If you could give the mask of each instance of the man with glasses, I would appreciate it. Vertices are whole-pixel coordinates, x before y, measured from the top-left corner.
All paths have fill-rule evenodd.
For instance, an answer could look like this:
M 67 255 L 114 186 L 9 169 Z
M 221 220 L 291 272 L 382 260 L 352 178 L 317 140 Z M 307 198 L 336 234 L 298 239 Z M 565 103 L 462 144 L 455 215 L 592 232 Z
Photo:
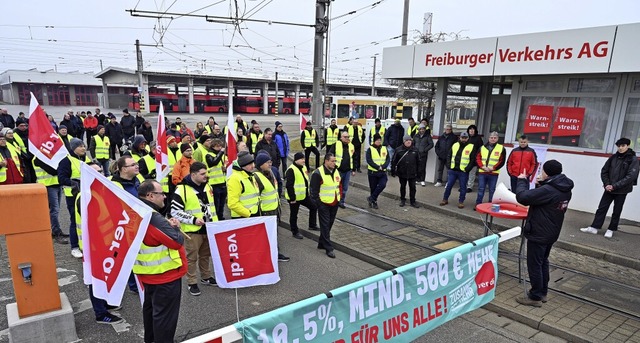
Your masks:
M 341 208 L 346 208 L 345 203 L 346 194 L 348 190 L 350 177 L 355 175 L 354 158 L 355 148 L 351 142 L 350 144 L 350 137 L 348 132 L 342 131 L 340 138 L 340 142 L 336 143 L 334 147 L 330 152 L 334 155 L 336 160 L 335 167 L 340 175 L 340 181 L 342 193 L 341 194 L 338 205 Z
M 439 137 L 435 145 L 435 151 L 438 158 L 438 163 L 436 179 L 437 181 L 434 185 L 435 187 L 439 187 L 443 186 L 443 175 L 447 161 L 447 157 L 454 143 L 456 143 L 458 140 L 457 136 L 452 132 L 452 127 L 450 124 L 446 124 L 444 129 L 444 133 Z

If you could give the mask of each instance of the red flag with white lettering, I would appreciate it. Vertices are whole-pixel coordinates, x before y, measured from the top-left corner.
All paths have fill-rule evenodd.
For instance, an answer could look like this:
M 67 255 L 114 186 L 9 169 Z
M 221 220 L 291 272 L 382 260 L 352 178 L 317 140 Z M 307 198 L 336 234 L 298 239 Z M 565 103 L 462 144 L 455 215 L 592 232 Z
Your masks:
M 168 149 L 167 144 L 166 129 L 164 112 L 163 103 L 160 101 L 159 110 L 157 128 L 157 140 L 155 150 L 156 172 L 156 181 L 162 184 L 162 180 L 169 174 Z
M 274 284 L 280 280 L 278 267 L 277 228 L 276 216 L 261 217 L 227 220 L 207 223 L 206 225 L 216 280 L 219 287 L 224 288 L 235 288 Z
M 232 163 L 237 159 L 237 155 L 236 134 L 237 134 L 233 128 L 235 123 L 232 110 L 230 108 L 228 116 L 226 142 L 226 148 L 227 160 L 226 165 L 227 175 L 231 174 Z
M 305 128 L 307 123 L 307 119 L 305 117 L 302 113 L 299 114 L 300 118 L 300 131 L 303 131 Z
M 115 184 L 83 162 L 81 168 L 81 199 L 82 237 L 84 258 L 83 267 L 85 284 L 91 284 L 93 288 L 93 293 L 96 298 L 105 299 L 109 305 L 120 305 L 131 272 L 142 242 L 147 230 L 152 213 L 152 209 L 126 191 Z
M 35 96 L 31 92 L 29 126 L 29 135 L 28 139 L 29 151 L 37 158 L 53 168 L 57 170 L 59 162 L 67 156 L 68 152 L 62 140 L 55 131 L 51 125 L 44 111 L 38 102 Z

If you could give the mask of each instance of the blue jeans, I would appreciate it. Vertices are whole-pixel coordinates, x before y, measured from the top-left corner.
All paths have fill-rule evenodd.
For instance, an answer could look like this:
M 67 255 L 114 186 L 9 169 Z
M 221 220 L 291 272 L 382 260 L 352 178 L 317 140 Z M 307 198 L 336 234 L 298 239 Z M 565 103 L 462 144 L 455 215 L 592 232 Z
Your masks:
M 106 314 L 108 313 L 107 307 L 107 303 L 105 300 L 101 299 L 95 297 L 93 293 L 92 286 L 90 285 L 88 286 L 90 298 L 95 315 L 96 319 L 100 319 L 101 318 Z
M 348 191 L 349 183 L 351 175 L 352 170 L 350 170 L 346 172 L 338 172 L 340 173 L 341 181 L 341 199 L 339 203 L 344 205 L 345 201 L 347 192 Z
M 48 201 L 50 220 L 52 233 L 53 237 L 62 233 L 60 226 L 59 219 L 59 215 L 60 205 L 62 197 L 63 192 L 62 187 L 58 186 L 51 186 L 47 188 Z
M 389 154 L 389 158 L 390 164 L 393 160 L 393 158 L 395 151 L 395 149 L 390 146 L 387 146 L 388 156 Z
M 216 208 L 216 213 L 218 220 L 224 220 L 224 207 L 226 203 L 227 193 L 227 189 L 224 185 L 217 185 L 213 187 L 214 199 L 214 204 Z
M 494 194 L 498 178 L 498 174 L 486 173 L 479 173 L 478 177 L 479 185 L 477 197 L 476 204 L 482 204 L 486 186 L 488 185 L 489 189 L 489 197 L 488 201 L 491 202 Z
M 79 248 L 78 237 L 76 229 L 75 203 L 74 197 L 65 197 L 66 202 L 68 211 L 70 216 L 69 234 L 69 238 L 71 249 Z
M 97 160 L 98 162 L 101 166 L 103 170 L 103 173 L 105 177 L 109 177 L 110 176 L 109 169 L 109 159 L 103 159 L 101 160 Z
M 368 175 L 368 179 L 370 188 L 370 197 L 372 202 L 377 202 L 378 197 L 382 192 L 385 188 L 388 180 L 388 178 L 385 171 L 375 172 L 369 171 Z
M 460 192 L 459 199 L 459 203 L 463 203 L 466 197 L 467 189 L 467 185 L 468 173 L 460 171 L 448 170 L 448 178 L 444 194 L 443 199 L 447 201 L 451 193 L 451 190 L 455 184 L 457 180 L 459 180 Z

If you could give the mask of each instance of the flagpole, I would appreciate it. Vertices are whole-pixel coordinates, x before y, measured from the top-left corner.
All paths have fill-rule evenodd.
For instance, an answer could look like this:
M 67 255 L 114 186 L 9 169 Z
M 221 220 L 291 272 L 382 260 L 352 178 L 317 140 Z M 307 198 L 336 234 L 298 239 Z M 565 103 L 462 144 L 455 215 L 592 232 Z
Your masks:
M 236 305 L 237 321 L 240 322 L 239 315 L 239 309 L 238 292 L 236 287 L 235 290 Z

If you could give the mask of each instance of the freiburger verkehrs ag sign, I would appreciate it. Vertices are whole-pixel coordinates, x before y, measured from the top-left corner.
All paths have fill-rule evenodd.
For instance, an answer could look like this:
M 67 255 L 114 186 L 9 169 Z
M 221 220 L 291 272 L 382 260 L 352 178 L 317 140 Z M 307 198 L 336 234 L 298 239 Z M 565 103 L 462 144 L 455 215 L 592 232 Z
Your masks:
M 607 72 L 611 57 L 616 26 L 604 27 L 510 36 L 495 38 L 478 39 L 419 45 L 415 46 L 413 77 L 463 76 L 510 75 L 583 73 Z

